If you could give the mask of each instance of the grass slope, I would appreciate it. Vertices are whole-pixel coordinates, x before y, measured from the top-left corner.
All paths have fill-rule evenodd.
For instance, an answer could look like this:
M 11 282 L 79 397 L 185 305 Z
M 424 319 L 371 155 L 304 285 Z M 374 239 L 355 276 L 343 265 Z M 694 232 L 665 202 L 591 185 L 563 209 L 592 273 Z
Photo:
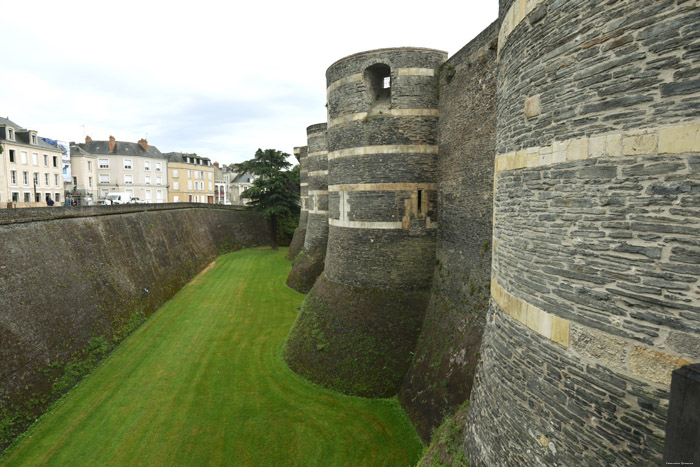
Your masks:
M 119 347 L 94 373 L 61 400 L 0 460 L 2 465 L 253 465 L 257 466 L 304 465 L 382 465 L 399 466 L 414 465 L 421 455 L 422 444 L 396 400 L 372 400 L 343 396 L 310 384 L 286 368 L 281 355 L 282 344 L 293 323 L 303 296 L 283 286 L 290 267 L 284 256 L 287 250 L 251 249 L 220 256 L 215 266 L 192 281 Z

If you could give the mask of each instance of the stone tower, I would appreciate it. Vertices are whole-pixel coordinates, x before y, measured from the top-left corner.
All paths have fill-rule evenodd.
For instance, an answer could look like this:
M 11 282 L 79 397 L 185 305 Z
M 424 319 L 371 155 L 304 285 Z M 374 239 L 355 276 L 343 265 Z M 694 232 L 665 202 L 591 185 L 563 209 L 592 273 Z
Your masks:
M 700 360 L 700 115 L 700 16 L 697 2 L 623 0 L 618 2 L 538 0 L 503 0 L 499 48 L 498 107 L 494 191 L 494 237 L 491 305 L 481 352 L 483 360 L 468 410 L 466 444 L 472 465 L 604 465 L 661 463 L 671 372 L 680 365 Z
M 302 293 L 307 293 L 313 285 L 316 279 L 323 272 L 328 236 L 328 149 L 326 137 L 327 123 L 320 123 L 307 127 L 307 152 L 302 169 L 306 174 L 307 185 L 301 188 L 306 195 L 307 228 L 302 252 L 297 256 L 287 281 L 287 285 Z
M 302 249 L 304 245 L 308 218 L 308 172 L 306 158 L 308 154 L 308 146 L 294 147 L 294 154 L 298 161 L 300 166 L 300 198 L 301 206 L 299 224 L 294 234 L 288 250 L 287 259 L 293 261 Z
M 321 384 L 352 394 L 388 396 L 395 393 L 410 361 L 426 307 L 434 263 L 436 236 L 438 98 L 436 90 L 436 69 L 446 58 L 446 52 L 417 48 L 378 49 L 353 55 L 337 61 L 326 71 L 328 104 L 329 231 L 325 270 L 307 297 L 300 316 L 288 340 L 286 359 L 294 370 Z

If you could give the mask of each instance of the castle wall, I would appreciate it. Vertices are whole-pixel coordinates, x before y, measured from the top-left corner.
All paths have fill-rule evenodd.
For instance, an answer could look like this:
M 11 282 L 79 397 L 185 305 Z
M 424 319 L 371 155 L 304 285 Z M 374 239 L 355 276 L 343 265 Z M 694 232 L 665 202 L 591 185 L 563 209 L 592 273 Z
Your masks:
M 451 415 L 469 396 L 478 358 L 490 291 L 493 159 L 496 129 L 496 59 L 498 26 L 495 22 L 439 68 L 439 154 L 437 168 L 438 192 L 437 212 L 440 219 L 432 278 L 432 290 L 415 355 L 399 394 L 399 399 L 424 441 L 430 440 L 431 434 L 445 416 Z
M 195 204 L 175 207 L 164 205 L 141 208 L 137 205 L 121 205 L 79 208 L 56 208 L 4 210 L 0 213 L 0 369 L 0 415 L 3 426 L 0 449 L 7 440 L 36 418 L 57 393 L 52 386 L 66 369 L 66 364 L 73 360 L 77 367 L 82 359 L 93 357 L 95 339 L 108 347 L 153 312 L 223 251 L 269 244 L 271 232 L 268 219 L 256 212 Z
M 307 293 L 324 269 L 328 235 L 328 148 L 326 136 L 327 123 L 314 124 L 307 128 L 307 148 L 303 168 L 306 178 L 306 230 L 302 252 L 296 256 L 294 264 L 286 282 L 289 287 L 302 293 Z
M 301 205 L 299 223 L 291 241 L 286 258 L 293 262 L 299 253 L 300 253 L 304 246 L 308 220 L 308 170 L 306 158 L 308 155 L 308 146 L 294 147 L 294 153 L 299 162 L 300 168 L 300 201 Z
M 353 55 L 334 63 L 327 71 L 328 112 L 329 230 L 325 269 L 307 298 L 287 344 L 285 358 L 293 369 L 317 382 L 349 393 L 365 395 L 390 395 L 396 392 L 410 360 L 425 309 L 430 285 L 436 237 L 437 169 L 437 125 L 438 117 L 435 69 L 446 57 L 445 53 L 427 49 L 402 48 L 377 50 Z
M 483 359 L 471 399 L 465 441 L 472 465 L 510 464 L 515 465 L 599 463 L 603 464 L 661 462 L 671 370 L 700 358 L 699 220 L 700 192 L 700 67 L 700 12 L 695 2 L 618 1 L 605 3 L 593 0 L 574 1 L 507 1 L 499 38 L 498 118 L 494 189 L 494 242 L 491 304 L 481 353 Z

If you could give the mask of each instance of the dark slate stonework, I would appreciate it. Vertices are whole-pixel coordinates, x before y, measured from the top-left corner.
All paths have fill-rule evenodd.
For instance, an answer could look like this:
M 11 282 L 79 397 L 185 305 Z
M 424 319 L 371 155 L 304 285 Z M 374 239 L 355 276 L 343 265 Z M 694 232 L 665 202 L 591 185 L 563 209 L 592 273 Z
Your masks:
M 293 267 L 286 282 L 289 287 L 301 293 L 308 293 L 316 279 L 323 272 L 328 236 L 328 173 L 326 123 L 312 125 L 307 128 L 307 144 L 301 172 L 309 185 L 302 188 L 302 195 L 306 195 L 305 205 L 306 225 L 303 248 L 295 257 Z
M 440 106 L 439 141 L 440 153 L 437 166 L 439 226 L 432 292 L 414 359 L 400 391 L 399 398 L 424 441 L 429 441 L 433 430 L 468 398 L 476 365 L 488 305 L 490 266 L 490 245 L 492 234 L 492 200 L 493 156 L 495 149 L 496 107 L 496 43 L 499 24 L 494 23 L 440 67 Z
M 648 0 L 609 2 L 591 0 L 565 4 L 557 1 L 547 1 L 539 8 L 542 19 L 533 25 L 527 19 L 519 24 L 501 47 L 501 78 L 499 82 L 498 133 L 497 150 L 498 154 L 551 143 L 552 134 L 560 141 L 597 133 L 658 126 L 700 117 L 700 87 L 697 71 L 700 64 L 700 37 L 698 4 L 691 1 L 661 1 Z M 528 120 L 522 112 L 526 98 L 541 94 L 542 114 Z
M 308 146 L 295 148 L 295 156 L 298 158 L 300 166 L 300 187 L 301 209 L 300 213 L 299 224 L 293 235 L 286 258 L 292 262 L 301 251 L 304 245 L 308 219 L 308 209 L 307 205 L 308 199 L 308 172 L 306 158 L 308 155 Z
M 492 300 L 481 351 L 482 359 L 471 398 L 464 441 L 471 465 L 644 465 L 661 463 L 669 392 L 670 371 L 679 363 L 700 360 L 700 301 L 698 297 L 698 253 L 700 185 L 696 153 L 655 153 L 661 145 L 651 136 L 640 155 L 623 134 L 619 154 L 497 172 L 494 183 L 494 236 L 493 279 L 511 295 L 505 306 Z M 499 47 L 497 154 L 550 145 L 575 138 L 617 134 L 699 121 L 700 91 L 696 85 L 700 40 L 700 10 L 694 1 L 544 1 L 523 20 Z M 568 338 L 562 342 L 533 331 L 507 313 L 522 304 L 568 323 Z M 539 95 L 540 110 L 526 114 L 525 101 Z
M 671 388 L 670 404 L 669 408 L 663 459 L 666 464 L 680 465 L 687 464 L 696 464 L 700 463 L 700 407 L 700 364 L 685 366 L 673 372 Z
M 425 309 L 433 264 L 436 230 L 428 216 L 435 213 L 435 156 L 424 148 L 434 146 L 437 118 L 390 114 L 392 110 L 424 111 L 437 108 L 436 83 L 432 71 L 446 58 L 444 52 L 404 48 L 372 51 L 354 55 L 333 64 L 327 71 L 329 120 L 329 208 L 331 221 L 324 276 L 317 281 L 287 342 L 285 358 L 293 369 L 316 382 L 347 393 L 386 396 L 396 392 L 408 365 Z M 391 88 L 373 92 L 372 66 L 380 64 L 391 78 Z M 353 357 L 350 368 L 346 358 L 326 358 L 339 353 L 346 356 L 371 355 L 390 355 L 389 361 Z M 322 354 L 311 344 L 319 333 L 325 337 Z M 363 147 L 366 155 L 342 154 L 334 151 Z M 353 189 L 343 185 L 391 183 L 391 185 Z M 381 147 L 409 145 L 386 155 Z M 341 120 L 363 112 L 368 116 L 359 120 Z M 371 223 L 393 223 L 389 228 L 376 227 Z M 335 323 L 353 322 L 350 330 Z M 393 337 L 390 341 L 376 338 L 387 333 Z M 364 73 L 370 78 L 355 79 L 355 75 Z M 383 78 L 376 79 L 380 89 Z
M 659 463 L 663 445 L 662 433 L 666 422 L 668 391 L 656 388 L 640 380 L 614 372 L 602 365 L 584 361 L 562 350 L 560 346 L 504 315 L 497 305 L 492 305 L 482 347 L 482 362 L 479 370 L 480 386 L 472 394 L 465 441 L 472 465 L 647 465 Z

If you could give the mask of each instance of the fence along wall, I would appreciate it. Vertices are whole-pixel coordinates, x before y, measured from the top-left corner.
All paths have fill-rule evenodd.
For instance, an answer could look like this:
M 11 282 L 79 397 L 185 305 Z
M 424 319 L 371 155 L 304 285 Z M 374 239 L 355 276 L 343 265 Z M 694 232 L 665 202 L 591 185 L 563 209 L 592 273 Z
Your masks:
M 21 431 L 25 417 L 34 420 L 48 403 L 53 384 L 62 373 L 67 362 L 84 354 L 94 337 L 110 340 L 122 332 L 137 313 L 148 316 L 215 258 L 222 251 L 269 244 L 271 236 L 268 220 L 258 213 L 228 208 L 210 208 L 194 205 L 177 208 L 137 208 L 133 205 L 85 208 L 52 208 L 3 211 L 0 223 L 0 360 L 0 415 L 9 417 L 18 410 L 20 417 L 2 429 L 3 441 L 11 434 Z
M 507 461 L 518 465 L 641 462 L 661 462 L 671 370 L 700 358 L 700 210 L 700 12 L 696 1 L 506 1 L 499 40 L 498 121 L 494 189 L 494 246 L 491 306 L 482 349 L 482 364 L 471 400 L 465 440 L 472 464 L 488 465 Z

